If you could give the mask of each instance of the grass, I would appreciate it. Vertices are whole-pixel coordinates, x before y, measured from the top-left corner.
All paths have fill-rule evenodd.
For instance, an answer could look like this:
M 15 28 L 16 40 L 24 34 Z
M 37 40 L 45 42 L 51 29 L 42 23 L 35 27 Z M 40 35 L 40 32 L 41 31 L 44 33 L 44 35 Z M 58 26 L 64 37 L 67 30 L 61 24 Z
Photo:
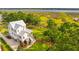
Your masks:
M 40 43 L 36 42 L 33 46 L 27 49 L 25 48 L 19 50 L 24 51 L 44 51 L 48 50 L 49 47 L 47 47 L 49 46 L 44 43 L 38 42 Z

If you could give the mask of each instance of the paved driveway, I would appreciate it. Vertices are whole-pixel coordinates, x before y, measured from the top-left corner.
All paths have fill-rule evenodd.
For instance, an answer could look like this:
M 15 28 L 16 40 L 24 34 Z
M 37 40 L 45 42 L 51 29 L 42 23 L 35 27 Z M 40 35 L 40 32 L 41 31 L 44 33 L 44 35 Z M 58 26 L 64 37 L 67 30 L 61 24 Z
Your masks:
M 5 42 L 15 51 L 16 51 L 19 45 L 19 42 L 17 42 L 13 39 L 9 39 L 4 36 L 4 35 L 0 33 L 0 37 L 2 37 Z

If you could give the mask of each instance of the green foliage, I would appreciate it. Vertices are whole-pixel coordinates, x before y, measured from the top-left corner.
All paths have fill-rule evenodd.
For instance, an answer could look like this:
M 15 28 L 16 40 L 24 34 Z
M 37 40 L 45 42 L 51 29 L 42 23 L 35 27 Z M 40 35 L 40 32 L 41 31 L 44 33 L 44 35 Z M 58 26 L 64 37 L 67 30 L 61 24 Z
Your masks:
M 38 28 L 34 30 L 33 29 L 33 33 L 36 39 L 44 39 L 43 30 L 44 32 L 45 28 Z
M 19 11 L 20 12 L 10 13 L 4 13 L 3 16 L 4 21 L 9 22 L 19 20 L 24 20 L 26 16 L 23 12 Z
M 79 27 L 73 24 L 68 23 L 64 23 L 66 24 L 62 24 L 64 25 L 59 28 L 62 28 L 58 31 L 60 31 L 60 33 L 55 40 L 55 44 L 54 45 L 50 50 L 59 50 L 63 51 L 64 49 L 64 51 L 71 50 L 79 50 L 79 30 L 78 32 L 79 28 Z M 74 31 L 72 28 L 72 27 L 75 29 Z M 63 32 L 62 30 L 63 28 Z
M 45 30 L 43 34 L 46 36 L 48 36 L 49 40 L 52 42 L 54 42 L 57 36 L 58 36 L 58 32 L 59 33 L 55 23 L 54 24 L 53 20 L 49 19 L 47 23 L 48 23 L 48 29 L 46 31 Z
M 55 38 L 54 34 L 52 30 L 48 29 L 49 30 L 44 31 L 44 34 L 46 37 L 47 35 L 50 41 L 51 39 L 52 43 L 54 38 Z
M 39 42 L 37 43 L 35 43 L 32 47 L 28 49 L 24 49 L 24 50 L 29 51 L 45 51 L 49 48 L 48 47 L 46 44 Z M 22 48 L 22 50 L 23 50 L 23 49 Z
M 33 14 L 28 14 L 26 17 L 26 19 L 24 21 L 29 24 L 36 25 L 39 23 L 39 18 L 38 17 L 34 17 Z
M 53 29 L 51 28 L 55 28 L 55 24 L 53 20 L 51 19 L 49 19 L 47 23 L 48 23 L 48 28 Z
M 8 13 L 4 13 L 3 16 L 4 21 L 9 22 L 19 20 L 23 20 L 27 23 L 29 24 L 36 25 L 39 23 L 39 18 L 37 17 L 35 17 L 31 14 L 26 14 L 20 11 L 18 12 Z
M 32 25 L 38 25 L 40 21 L 38 17 L 34 17 L 32 21 Z
M 5 36 L 8 32 L 8 30 L 6 25 L 8 25 L 4 22 L 1 22 L 0 25 L 0 32 L 4 34 Z
M 32 14 L 28 14 L 26 17 L 26 19 L 24 21 L 27 23 L 31 23 L 33 18 L 33 15 Z

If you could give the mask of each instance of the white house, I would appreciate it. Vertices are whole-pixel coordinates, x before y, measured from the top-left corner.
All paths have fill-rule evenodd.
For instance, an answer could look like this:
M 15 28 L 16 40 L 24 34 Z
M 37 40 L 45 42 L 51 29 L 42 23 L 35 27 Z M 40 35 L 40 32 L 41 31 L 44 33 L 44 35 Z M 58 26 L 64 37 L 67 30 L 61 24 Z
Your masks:
M 9 35 L 17 41 L 22 42 L 20 43 L 30 44 L 34 42 L 35 41 L 34 37 L 33 39 L 32 30 L 26 28 L 26 25 L 23 20 L 18 20 L 20 21 L 14 21 L 9 23 L 8 27 L 9 33 Z

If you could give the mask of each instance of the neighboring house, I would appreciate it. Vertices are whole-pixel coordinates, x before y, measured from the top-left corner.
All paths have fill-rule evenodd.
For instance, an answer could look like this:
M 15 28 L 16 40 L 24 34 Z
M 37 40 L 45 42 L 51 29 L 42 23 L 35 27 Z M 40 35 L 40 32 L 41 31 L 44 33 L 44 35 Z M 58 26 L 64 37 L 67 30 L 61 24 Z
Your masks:
M 72 18 L 76 21 L 79 21 L 79 18 Z
M 35 41 L 34 37 L 33 39 L 32 30 L 26 28 L 26 25 L 23 20 L 19 20 L 21 21 L 16 21 L 10 22 L 8 26 L 9 34 L 9 35 L 17 41 L 21 42 L 21 43 L 29 45 L 30 44 L 34 42 Z

